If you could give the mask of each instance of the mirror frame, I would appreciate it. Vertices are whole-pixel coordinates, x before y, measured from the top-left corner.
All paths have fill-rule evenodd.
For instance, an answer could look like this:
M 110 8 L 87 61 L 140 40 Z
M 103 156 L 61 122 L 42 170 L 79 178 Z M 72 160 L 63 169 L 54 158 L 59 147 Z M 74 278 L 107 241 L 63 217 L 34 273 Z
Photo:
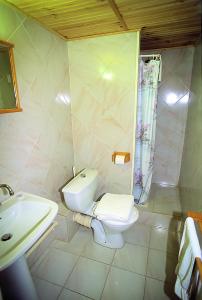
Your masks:
M 6 113 L 21 112 L 22 110 L 21 106 L 20 105 L 19 95 L 17 82 L 15 65 L 14 60 L 14 54 L 13 52 L 14 44 L 12 44 L 8 42 L 1 40 L 0 41 L 0 45 L 2 45 L 8 48 L 9 56 L 11 71 L 12 82 L 14 91 L 14 93 L 16 101 L 16 107 L 14 108 L 5 108 L 1 109 L 0 107 L 0 114 Z

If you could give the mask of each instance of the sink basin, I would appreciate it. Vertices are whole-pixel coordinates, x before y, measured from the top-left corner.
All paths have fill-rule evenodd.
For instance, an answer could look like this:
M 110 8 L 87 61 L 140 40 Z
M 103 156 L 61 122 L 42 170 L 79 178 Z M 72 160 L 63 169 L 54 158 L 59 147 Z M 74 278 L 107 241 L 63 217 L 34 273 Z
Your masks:
M 1 271 L 8 267 L 20 257 L 37 241 L 50 225 L 55 217 L 57 213 L 58 209 L 58 205 L 54 202 L 44 198 L 23 192 L 19 192 L 5 201 L 0 206 L 0 271 Z

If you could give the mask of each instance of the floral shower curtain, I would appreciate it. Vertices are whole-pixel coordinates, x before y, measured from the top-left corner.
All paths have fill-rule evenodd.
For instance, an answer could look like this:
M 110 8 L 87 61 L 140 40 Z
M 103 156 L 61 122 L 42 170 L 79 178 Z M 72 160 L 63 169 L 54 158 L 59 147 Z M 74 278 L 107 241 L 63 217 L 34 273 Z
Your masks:
M 151 183 L 153 167 L 154 149 L 155 140 L 156 122 L 157 93 L 158 85 L 158 80 L 160 68 L 160 61 L 152 59 L 147 63 L 141 60 L 139 68 L 138 96 L 137 115 L 136 143 L 135 156 L 134 190 L 133 192 L 135 201 L 137 203 L 145 203 L 148 199 Z

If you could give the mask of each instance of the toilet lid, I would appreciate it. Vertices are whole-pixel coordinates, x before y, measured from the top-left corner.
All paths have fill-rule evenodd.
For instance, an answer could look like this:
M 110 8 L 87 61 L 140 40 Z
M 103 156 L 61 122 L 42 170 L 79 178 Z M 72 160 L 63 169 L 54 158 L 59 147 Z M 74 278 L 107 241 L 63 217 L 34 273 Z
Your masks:
M 98 203 L 96 208 L 94 212 L 98 219 L 103 220 L 107 220 L 109 219 L 114 220 L 127 221 L 129 218 L 132 208 L 134 205 L 134 199 L 132 195 L 118 194 L 114 194 L 106 193 L 101 199 Z

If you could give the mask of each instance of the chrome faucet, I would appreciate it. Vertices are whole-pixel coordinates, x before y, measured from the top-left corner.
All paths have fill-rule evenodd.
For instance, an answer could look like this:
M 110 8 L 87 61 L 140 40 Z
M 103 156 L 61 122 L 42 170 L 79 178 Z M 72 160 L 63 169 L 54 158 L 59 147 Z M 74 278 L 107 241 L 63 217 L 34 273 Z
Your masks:
M 7 184 L 0 184 L 0 188 L 4 188 L 8 190 L 10 196 L 14 195 L 14 192 L 12 188 Z

